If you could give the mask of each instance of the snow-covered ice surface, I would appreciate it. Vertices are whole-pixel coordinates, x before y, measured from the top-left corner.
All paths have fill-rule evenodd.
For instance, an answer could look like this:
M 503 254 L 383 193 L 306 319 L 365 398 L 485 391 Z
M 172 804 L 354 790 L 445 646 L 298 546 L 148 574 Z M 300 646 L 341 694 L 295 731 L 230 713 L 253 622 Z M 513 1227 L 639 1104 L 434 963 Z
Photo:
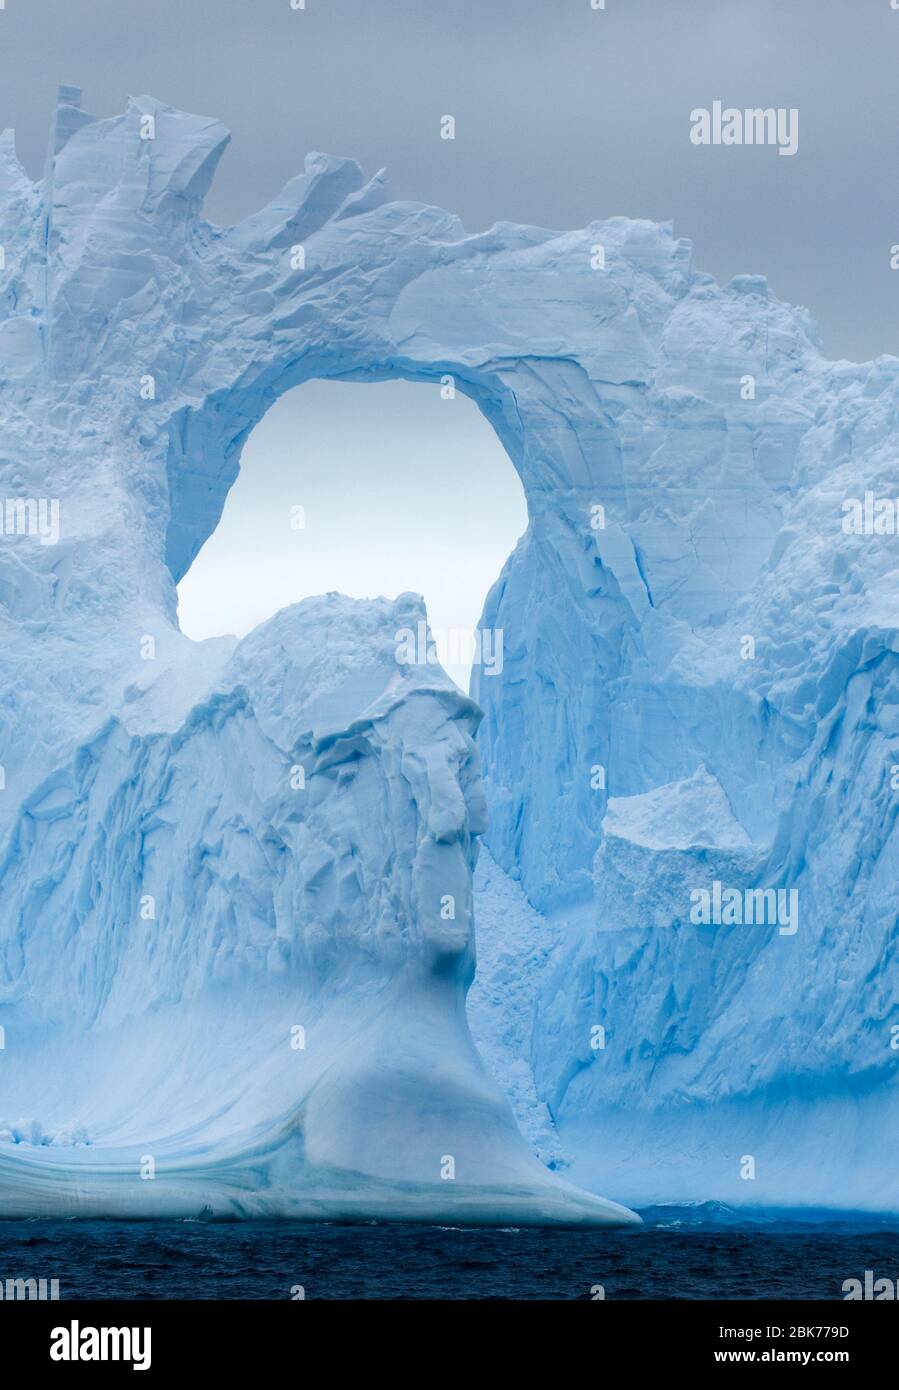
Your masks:
M 895 940 L 899 905 L 894 764 L 899 764 L 896 536 L 844 534 L 844 499 L 893 496 L 899 431 L 899 361 L 828 362 L 807 312 L 778 302 L 757 275 L 717 286 L 668 226 L 618 217 L 567 233 L 502 224 L 473 236 L 441 209 L 391 201 L 383 172 L 366 182 L 354 161 L 317 154 L 263 211 L 226 230 L 202 220 L 202 202 L 228 138 L 221 124 L 139 98 L 121 116 L 97 121 L 63 88 L 43 182 L 30 182 L 6 133 L 0 142 L 0 467 L 5 508 L 0 551 L 0 764 L 0 1210 L 120 1213 L 273 1212 L 521 1221 L 622 1219 L 627 1213 L 569 1187 L 533 1159 L 469 1038 L 463 1001 L 473 968 L 471 876 L 480 833 L 509 882 L 488 872 L 478 1029 L 536 1149 L 590 1186 L 626 1199 L 899 1207 Z M 279 394 L 312 377 L 446 379 L 481 407 L 520 472 L 530 524 L 487 599 L 483 625 L 503 630 L 503 670 L 474 667 L 472 693 L 485 718 L 431 666 L 398 665 L 394 633 L 424 616 L 414 597 L 362 605 L 330 595 L 286 610 L 242 641 L 189 642 L 177 628 L 176 585 L 217 523 L 249 432 Z M 740 896 L 762 888 L 798 895 L 798 926 L 693 923 L 692 895 L 719 883 Z M 551 918 L 545 954 L 532 910 Z

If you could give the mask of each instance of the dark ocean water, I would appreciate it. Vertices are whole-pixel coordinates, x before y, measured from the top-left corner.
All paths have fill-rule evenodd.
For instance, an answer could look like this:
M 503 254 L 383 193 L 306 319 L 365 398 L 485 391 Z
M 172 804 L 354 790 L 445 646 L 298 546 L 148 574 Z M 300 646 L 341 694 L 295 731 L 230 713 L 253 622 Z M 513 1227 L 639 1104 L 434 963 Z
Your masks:
M 60 1299 L 289 1300 L 302 1285 L 307 1299 L 438 1299 L 589 1300 L 598 1284 L 609 1299 L 842 1299 L 842 1281 L 868 1271 L 899 1280 L 899 1224 L 853 1216 L 824 1223 L 763 1219 L 749 1221 L 723 1209 L 657 1208 L 644 1212 L 645 1227 L 603 1232 L 526 1229 L 468 1229 L 370 1224 L 358 1226 L 264 1222 L 0 1222 L 0 1278 L 58 1279 Z

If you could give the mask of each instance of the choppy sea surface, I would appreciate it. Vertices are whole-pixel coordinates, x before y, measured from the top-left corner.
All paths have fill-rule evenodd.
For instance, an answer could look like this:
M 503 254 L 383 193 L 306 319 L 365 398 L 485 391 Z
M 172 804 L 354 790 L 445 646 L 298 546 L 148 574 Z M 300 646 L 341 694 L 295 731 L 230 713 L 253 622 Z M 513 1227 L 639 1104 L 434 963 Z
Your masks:
M 851 1214 L 820 1221 L 764 1216 L 749 1218 L 716 1204 L 695 1207 L 658 1207 L 643 1211 L 644 1227 L 605 1231 L 469 1228 L 376 1224 L 359 1225 L 237 1222 L 0 1221 L 0 1279 L 58 1279 L 60 1299 L 262 1300 L 317 1299 L 591 1300 L 751 1299 L 760 1298 L 841 1300 L 844 1280 L 874 1275 L 899 1280 L 899 1221 Z

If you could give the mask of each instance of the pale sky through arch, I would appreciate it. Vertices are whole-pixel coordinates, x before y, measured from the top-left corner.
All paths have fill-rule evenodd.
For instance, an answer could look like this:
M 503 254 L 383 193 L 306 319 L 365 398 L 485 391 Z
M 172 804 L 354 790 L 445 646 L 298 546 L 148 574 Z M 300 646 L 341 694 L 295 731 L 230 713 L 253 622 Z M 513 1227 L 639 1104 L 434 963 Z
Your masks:
M 453 632 L 477 628 L 486 594 L 528 522 L 523 489 L 507 453 L 476 405 L 458 391 L 453 399 L 442 399 L 439 383 L 314 381 L 294 389 L 276 402 L 246 441 L 239 475 L 228 496 L 222 518 L 179 586 L 179 617 L 183 631 L 194 640 L 230 633 L 242 636 L 279 609 L 302 598 L 335 590 L 357 598 L 392 597 L 407 589 L 424 594 L 431 626 Z M 467 691 L 468 667 L 448 664 L 448 673 Z M 305 527 L 293 529 L 290 510 L 303 507 Z

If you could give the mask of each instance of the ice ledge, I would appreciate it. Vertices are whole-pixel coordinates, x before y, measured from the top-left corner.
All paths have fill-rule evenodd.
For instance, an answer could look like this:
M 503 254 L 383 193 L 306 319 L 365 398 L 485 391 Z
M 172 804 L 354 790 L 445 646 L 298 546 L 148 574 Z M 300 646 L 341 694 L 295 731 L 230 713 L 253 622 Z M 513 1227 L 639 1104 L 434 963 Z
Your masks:
M 733 814 L 725 793 L 718 781 L 702 764 L 690 777 L 662 785 L 648 792 L 626 797 L 609 797 L 602 834 L 655 850 L 672 849 L 684 850 L 701 846 L 724 849 L 751 849 L 751 841 Z

